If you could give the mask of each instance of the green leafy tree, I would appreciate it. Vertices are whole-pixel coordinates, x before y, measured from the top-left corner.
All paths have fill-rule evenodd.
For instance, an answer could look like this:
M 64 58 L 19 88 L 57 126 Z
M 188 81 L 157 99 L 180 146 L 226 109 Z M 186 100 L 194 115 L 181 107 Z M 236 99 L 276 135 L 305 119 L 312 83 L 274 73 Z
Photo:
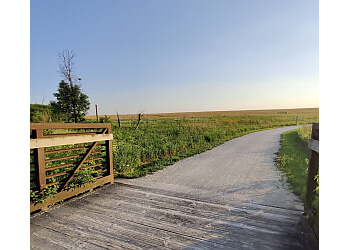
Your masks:
M 84 118 L 87 113 L 89 109 L 90 103 L 87 95 L 82 92 L 80 86 L 76 84 L 71 87 L 69 83 L 66 83 L 63 79 L 59 84 L 58 92 L 53 94 L 57 99 L 57 101 L 51 101 L 50 103 L 53 109 L 53 113 L 60 114 L 63 119 L 67 122 L 73 122 L 77 123 L 84 120 Z
M 53 113 L 56 115 L 59 114 L 65 121 L 79 123 L 77 122 L 83 121 L 86 114 L 89 109 L 90 103 L 87 95 L 82 92 L 80 85 L 76 84 L 76 79 L 81 80 L 81 78 L 75 78 L 73 74 L 74 71 L 73 64 L 74 53 L 69 50 L 65 50 L 59 53 L 59 58 L 61 63 L 59 64 L 60 74 L 65 80 L 62 80 L 59 84 L 58 92 L 53 94 L 57 99 L 57 101 L 51 101 L 50 103 L 53 109 Z

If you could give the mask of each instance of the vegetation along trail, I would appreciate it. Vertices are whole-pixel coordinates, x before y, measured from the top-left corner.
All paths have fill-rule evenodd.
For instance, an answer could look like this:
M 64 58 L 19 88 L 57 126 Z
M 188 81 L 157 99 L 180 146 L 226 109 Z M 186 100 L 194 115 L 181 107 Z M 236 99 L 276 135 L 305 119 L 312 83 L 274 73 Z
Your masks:
M 113 147 L 113 152 L 115 175 L 121 177 L 133 178 L 147 175 L 169 166 L 182 159 L 186 158 L 213 148 L 227 141 L 253 132 L 280 127 L 296 125 L 296 117 L 298 117 L 298 124 L 309 124 L 318 120 L 318 109 L 295 109 L 291 110 L 272 110 L 250 111 L 234 111 L 160 114 L 155 115 L 149 114 L 144 114 L 138 127 L 138 120 L 128 120 L 132 118 L 137 119 L 138 115 L 122 117 L 120 125 L 115 121 L 115 117 L 110 117 L 102 121 L 112 119 L 112 127 L 114 136 Z

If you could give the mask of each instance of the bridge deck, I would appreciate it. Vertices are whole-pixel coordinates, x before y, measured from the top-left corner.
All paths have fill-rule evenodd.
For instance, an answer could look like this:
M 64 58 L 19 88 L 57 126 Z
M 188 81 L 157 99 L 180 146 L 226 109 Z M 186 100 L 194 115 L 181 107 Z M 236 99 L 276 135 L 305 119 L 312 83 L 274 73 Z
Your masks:
M 255 204 L 238 204 L 208 201 L 198 199 L 189 195 L 118 183 L 114 183 L 83 197 L 77 199 L 31 219 L 31 249 L 142 249 L 158 248 L 181 249 L 303 249 L 310 249 L 306 235 L 300 221 L 301 211 Z

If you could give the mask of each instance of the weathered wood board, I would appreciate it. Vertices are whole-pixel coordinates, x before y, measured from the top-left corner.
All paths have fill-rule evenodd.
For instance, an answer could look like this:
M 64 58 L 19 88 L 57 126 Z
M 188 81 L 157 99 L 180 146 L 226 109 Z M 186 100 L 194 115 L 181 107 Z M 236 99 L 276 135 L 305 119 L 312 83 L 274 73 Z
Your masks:
M 254 204 L 246 204 L 220 203 L 199 199 L 178 193 L 129 185 L 115 183 L 102 188 L 88 195 L 74 200 L 31 219 L 31 249 L 84 249 L 148 249 L 152 248 L 171 249 L 310 249 L 300 221 L 300 211 Z

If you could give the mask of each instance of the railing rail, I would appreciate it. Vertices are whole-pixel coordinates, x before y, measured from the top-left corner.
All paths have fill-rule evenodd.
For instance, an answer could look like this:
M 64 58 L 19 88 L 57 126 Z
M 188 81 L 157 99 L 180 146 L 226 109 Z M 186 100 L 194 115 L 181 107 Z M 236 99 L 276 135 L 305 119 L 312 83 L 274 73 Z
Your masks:
M 113 135 L 111 129 L 111 124 L 85 123 L 76 124 L 58 123 L 35 123 L 30 125 L 31 135 L 30 143 L 31 157 L 31 196 L 36 191 L 36 200 L 31 198 L 31 212 L 38 210 L 44 210 L 57 202 L 86 191 L 113 181 L 114 180 L 113 171 L 112 143 Z M 53 195 L 51 190 L 55 190 Z
M 312 131 L 311 138 L 309 141 L 308 146 L 311 150 L 311 154 L 309 162 L 307 182 L 306 197 L 306 201 L 305 212 L 312 220 L 315 216 L 310 208 L 311 203 L 315 194 L 315 190 L 318 184 L 316 178 L 319 172 L 319 124 L 318 122 L 314 122 L 312 126 Z M 319 230 L 317 226 L 313 225 L 312 227 L 315 234 L 318 239 L 318 234 Z
M 309 147 L 311 150 L 311 156 L 309 162 L 308 174 L 307 185 L 307 191 L 306 195 L 307 205 L 311 201 L 314 191 L 317 186 L 317 182 L 315 178 L 317 176 L 319 168 L 319 124 L 318 122 L 314 122 L 312 126 L 312 131 L 311 138 L 309 141 Z

